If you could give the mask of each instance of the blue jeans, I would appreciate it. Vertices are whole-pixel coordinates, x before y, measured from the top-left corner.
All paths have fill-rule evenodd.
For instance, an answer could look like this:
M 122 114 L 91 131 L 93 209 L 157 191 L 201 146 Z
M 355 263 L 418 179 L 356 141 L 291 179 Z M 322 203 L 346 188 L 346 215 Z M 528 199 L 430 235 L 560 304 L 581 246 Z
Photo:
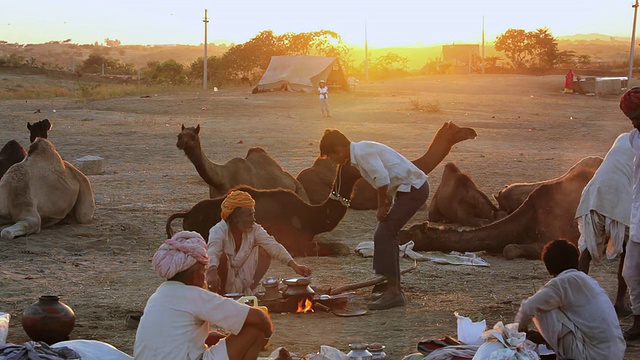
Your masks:
M 412 187 L 410 192 L 397 192 L 392 206 L 386 219 L 382 222 L 378 222 L 376 230 L 374 234 L 374 253 L 373 266 L 375 273 L 385 276 L 388 279 L 400 281 L 399 254 L 398 233 L 402 228 L 415 214 L 426 201 L 429 195 L 429 185 L 427 180 L 420 188 Z

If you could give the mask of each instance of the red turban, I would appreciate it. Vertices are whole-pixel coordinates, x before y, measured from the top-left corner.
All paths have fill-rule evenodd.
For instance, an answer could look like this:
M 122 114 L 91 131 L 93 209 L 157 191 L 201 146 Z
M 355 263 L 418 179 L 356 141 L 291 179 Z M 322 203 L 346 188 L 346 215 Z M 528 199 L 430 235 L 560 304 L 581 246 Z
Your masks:
M 640 118 L 640 87 L 633 87 L 625 92 L 622 96 L 619 103 L 620 108 L 626 116 L 630 119 L 636 119 Z

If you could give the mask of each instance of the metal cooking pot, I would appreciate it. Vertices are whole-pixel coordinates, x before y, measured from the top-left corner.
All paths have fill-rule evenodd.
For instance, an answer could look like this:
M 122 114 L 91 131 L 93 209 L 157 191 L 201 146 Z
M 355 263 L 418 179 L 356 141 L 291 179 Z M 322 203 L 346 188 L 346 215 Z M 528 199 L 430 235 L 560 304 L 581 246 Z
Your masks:
M 298 277 L 296 278 L 285 279 L 281 281 L 286 287 L 282 294 L 284 298 L 301 296 L 308 296 L 312 297 L 316 292 L 310 287 L 311 279 L 307 277 Z

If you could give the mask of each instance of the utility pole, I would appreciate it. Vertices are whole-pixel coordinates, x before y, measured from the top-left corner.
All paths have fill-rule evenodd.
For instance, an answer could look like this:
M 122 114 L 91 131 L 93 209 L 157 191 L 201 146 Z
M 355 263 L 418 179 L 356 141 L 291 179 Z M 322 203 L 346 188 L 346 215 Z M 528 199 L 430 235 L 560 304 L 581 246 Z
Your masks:
M 368 81 L 369 81 L 369 72 L 368 53 L 368 48 L 367 29 L 367 23 L 365 18 L 365 42 L 364 46 L 365 54 L 365 61 L 364 65 L 365 69 L 365 80 Z
M 484 15 L 482 18 L 482 63 L 481 65 L 482 73 L 484 76 L 485 70 L 485 32 L 484 19 Z
M 208 60 L 207 53 L 207 25 L 209 21 L 207 17 L 207 9 L 205 9 L 205 13 L 203 23 L 204 21 L 204 61 L 203 86 L 203 90 L 206 91 L 207 89 L 207 82 L 208 74 L 207 64 Z
M 629 64 L 628 77 L 628 82 L 630 82 L 632 78 L 634 58 L 635 42 L 636 26 L 637 14 L 639 3 L 638 5 L 638 0 L 636 0 L 634 5 L 631 6 L 634 8 L 634 16 L 633 21 L 631 41 L 630 52 Z

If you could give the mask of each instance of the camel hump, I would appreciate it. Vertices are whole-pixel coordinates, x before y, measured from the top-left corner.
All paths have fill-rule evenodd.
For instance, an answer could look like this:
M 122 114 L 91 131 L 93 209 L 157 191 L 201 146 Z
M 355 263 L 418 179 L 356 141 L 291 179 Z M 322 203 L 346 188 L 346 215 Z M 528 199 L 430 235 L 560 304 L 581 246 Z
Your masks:
M 247 152 L 247 157 L 254 153 L 259 153 L 263 154 L 268 155 L 267 151 L 262 147 L 251 147 Z
M 184 219 L 188 214 L 189 213 L 182 212 L 178 213 L 175 213 L 169 216 L 166 223 L 166 230 L 167 238 L 171 238 L 174 234 L 173 230 L 171 226 L 172 221 L 178 218 L 180 218 Z

